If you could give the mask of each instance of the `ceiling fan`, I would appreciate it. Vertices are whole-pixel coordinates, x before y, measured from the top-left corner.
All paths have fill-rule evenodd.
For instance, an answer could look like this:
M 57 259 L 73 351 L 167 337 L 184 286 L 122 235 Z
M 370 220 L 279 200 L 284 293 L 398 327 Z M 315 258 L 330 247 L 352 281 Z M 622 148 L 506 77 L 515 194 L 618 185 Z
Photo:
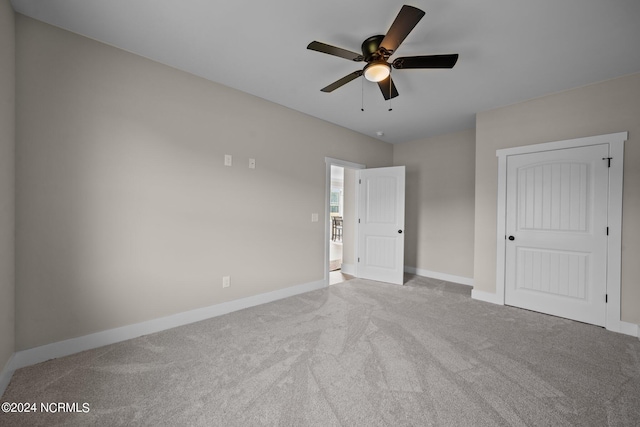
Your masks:
M 308 49 L 344 58 L 357 62 L 364 62 L 368 64 L 361 70 L 357 70 L 321 89 L 322 92 L 330 92 L 363 75 L 368 81 L 377 82 L 386 101 L 399 95 L 391 77 L 391 68 L 398 69 L 420 69 L 453 68 L 458 59 L 458 54 L 430 55 L 403 57 L 396 58 L 392 63 L 387 62 L 399 46 L 422 18 L 426 12 L 412 6 L 404 5 L 389 29 L 386 35 L 378 35 L 367 38 L 362 44 L 362 54 L 357 53 L 316 41 L 311 42 L 307 47 Z

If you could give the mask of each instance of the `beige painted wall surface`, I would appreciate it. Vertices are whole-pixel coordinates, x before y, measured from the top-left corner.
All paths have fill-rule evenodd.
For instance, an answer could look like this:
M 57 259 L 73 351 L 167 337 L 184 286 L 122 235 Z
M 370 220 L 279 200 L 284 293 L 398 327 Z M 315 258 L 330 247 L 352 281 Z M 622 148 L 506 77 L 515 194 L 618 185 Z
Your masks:
M 629 139 L 625 144 L 623 212 L 622 265 L 622 321 L 640 324 L 640 264 L 638 260 L 640 248 L 640 73 L 554 94 L 498 109 L 477 114 L 476 133 L 475 248 L 474 287 L 478 290 L 495 293 L 496 245 L 497 163 L 496 150 L 511 147 L 619 132 L 629 131 Z
M 0 5 L 0 373 L 14 351 L 15 320 L 14 315 L 15 311 L 14 248 L 14 214 L 15 210 L 14 195 L 15 102 L 15 34 L 14 30 L 15 16 L 9 0 L 1 0 Z
M 296 285 L 324 279 L 324 221 L 311 223 L 311 214 L 325 212 L 325 156 L 376 166 L 389 166 L 392 162 L 392 146 L 294 111 L 39 22 L 17 14 L 17 258 L 17 351 L 32 347 Z M 223 166 L 224 154 L 233 154 L 233 167 Z M 231 286 L 223 290 L 221 283 L 222 276 L 231 275 Z M 248 158 L 256 158 L 256 170 L 248 169 Z
M 468 278 L 473 278 L 474 200 L 475 130 L 469 130 L 396 145 L 394 147 L 394 165 L 406 165 L 405 256 L 405 265 L 438 273 L 443 273 Z

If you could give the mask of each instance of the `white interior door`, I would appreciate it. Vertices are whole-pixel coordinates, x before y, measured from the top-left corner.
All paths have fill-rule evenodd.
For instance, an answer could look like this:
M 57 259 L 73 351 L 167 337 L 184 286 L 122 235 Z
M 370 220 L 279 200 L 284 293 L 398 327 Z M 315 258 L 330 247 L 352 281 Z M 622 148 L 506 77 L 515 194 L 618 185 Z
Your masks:
M 358 215 L 359 219 L 358 230 L 358 248 L 357 277 L 398 284 L 403 284 L 404 271 L 404 220 L 405 198 L 405 166 L 391 167 L 359 170 L 357 179 L 359 188 Z
M 607 144 L 515 155 L 507 157 L 505 300 L 506 304 L 602 326 L 606 324 L 606 304 L 608 169 L 609 148 Z

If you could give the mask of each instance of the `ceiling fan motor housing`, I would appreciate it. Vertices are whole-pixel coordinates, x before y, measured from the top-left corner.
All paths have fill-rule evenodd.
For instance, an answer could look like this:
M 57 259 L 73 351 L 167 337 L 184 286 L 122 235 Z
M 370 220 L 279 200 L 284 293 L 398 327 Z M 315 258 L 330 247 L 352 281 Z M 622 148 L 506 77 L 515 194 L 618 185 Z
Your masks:
M 381 43 L 385 36 L 383 35 L 376 35 L 366 39 L 362 44 L 362 52 L 366 62 L 369 62 L 384 58 L 379 53 L 379 48 Z

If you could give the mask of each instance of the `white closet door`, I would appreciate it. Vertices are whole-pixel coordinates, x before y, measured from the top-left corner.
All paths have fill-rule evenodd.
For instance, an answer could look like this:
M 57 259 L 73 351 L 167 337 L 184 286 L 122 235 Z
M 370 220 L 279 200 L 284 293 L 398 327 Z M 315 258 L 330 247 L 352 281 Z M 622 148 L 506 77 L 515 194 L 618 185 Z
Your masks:
M 508 156 L 507 163 L 505 304 L 603 326 L 606 320 L 607 217 L 608 181 L 608 144 Z

